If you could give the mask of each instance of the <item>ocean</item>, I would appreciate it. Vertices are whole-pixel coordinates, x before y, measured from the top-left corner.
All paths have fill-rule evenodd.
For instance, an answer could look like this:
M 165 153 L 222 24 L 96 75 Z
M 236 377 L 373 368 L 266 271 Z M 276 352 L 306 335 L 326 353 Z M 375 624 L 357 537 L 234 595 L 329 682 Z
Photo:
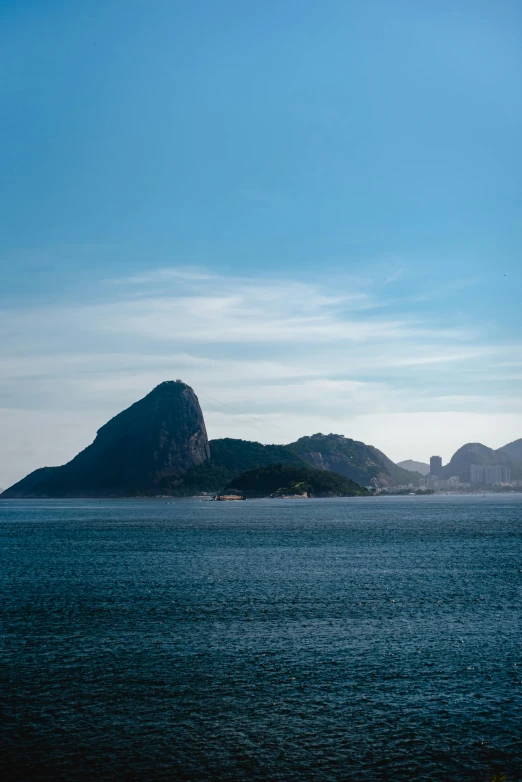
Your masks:
M 429 780 L 489 781 L 503 773 L 508 781 L 522 779 L 522 657 L 521 652 L 522 494 L 303 500 L 270 500 L 222 503 L 195 500 L 53 501 L 0 501 L 0 771 L 3 780 L 111 780 L 211 782 L 232 781 Z

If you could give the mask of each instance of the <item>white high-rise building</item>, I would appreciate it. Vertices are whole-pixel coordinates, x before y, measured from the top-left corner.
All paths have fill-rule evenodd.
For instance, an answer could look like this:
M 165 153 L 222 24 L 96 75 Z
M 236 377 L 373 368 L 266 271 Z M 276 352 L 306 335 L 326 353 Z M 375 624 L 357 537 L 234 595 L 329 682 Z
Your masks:
M 475 484 L 479 484 L 479 485 L 484 483 L 484 469 L 482 465 L 472 464 L 470 467 L 470 483 Z
M 489 465 L 484 468 L 484 483 L 487 485 L 499 485 L 502 481 L 502 469 L 500 465 Z

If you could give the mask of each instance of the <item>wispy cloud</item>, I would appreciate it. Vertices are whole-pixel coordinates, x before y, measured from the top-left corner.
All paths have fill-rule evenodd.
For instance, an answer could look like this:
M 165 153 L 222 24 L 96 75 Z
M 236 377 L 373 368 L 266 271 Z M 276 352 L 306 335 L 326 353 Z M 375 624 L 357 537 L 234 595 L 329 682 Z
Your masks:
M 392 283 L 396 281 L 402 277 L 404 273 L 404 268 L 398 268 L 387 276 L 384 280 L 383 283 L 385 285 Z
M 181 267 L 175 268 L 166 267 L 153 270 L 143 274 L 132 275 L 127 277 L 112 279 L 107 282 L 115 284 L 138 285 L 149 285 L 152 283 L 162 283 L 172 281 L 183 281 L 196 282 L 207 281 L 212 279 L 216 276 L 204 270 L 199 270 L 192 267 L 185 268 Z
M 445 328 L 425 323 L 417 317 L 385 318 L 376 313 L 381 309 L 379 301 L 365 290 L 329 290 L 320 286 L 283 280 L 253 280 L 230 277 L 203 277 L 190 279 L 191 291 L 180 289 L 147 294 L 143 277 L 140 298 L 100 304 L 81 310 L 78 315 L 104 332 L 132 334 L 154 340 L 236 344 L 255 343 L 294 343 L 371 342 L 377 340 L 387 343 L 398 340 L 469 339 L 472 335 L 469 330 Z M 149 275 L 149 282 L 157 281 L 155 275 Z

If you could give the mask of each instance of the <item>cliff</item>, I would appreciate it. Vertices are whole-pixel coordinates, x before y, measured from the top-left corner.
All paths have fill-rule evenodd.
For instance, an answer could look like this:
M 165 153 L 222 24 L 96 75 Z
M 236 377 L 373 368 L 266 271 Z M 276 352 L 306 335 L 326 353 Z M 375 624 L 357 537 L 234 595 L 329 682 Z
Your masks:
M 38 497 L 121 496 L 152 493 L 168 478 L 179 478 L 193 467 L 206 461 L 210 454 L 203 415 L 194 391 L 180 381 L 168 381 L 159 385 L 145 397 L 120 413 L 99 429 L 95 441 L 67 464 L 59 467 L 42 468 L 33 472 L 3 493 L 2 497 Z

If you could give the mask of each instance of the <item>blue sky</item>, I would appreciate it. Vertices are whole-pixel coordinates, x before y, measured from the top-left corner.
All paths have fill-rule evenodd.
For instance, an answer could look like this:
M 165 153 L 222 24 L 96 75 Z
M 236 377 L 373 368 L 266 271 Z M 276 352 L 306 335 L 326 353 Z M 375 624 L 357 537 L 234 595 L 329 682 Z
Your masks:
M 522 436 L 521 265 L 522 9 L 519 2 L 361 2 L 266 0 L 262 3 L 192 1 L 0 2 L 1 141 L 0 320 L 0 484 L 5 486 L 39 465 L 61 463 L 93 439 L 97 426 L 162 380 L 179 377 L 193 385 L 202 402 L 210 434 L 283 442 L 317 431 L 341 432 L 381 447 L 392 459 L 426 458 L 439 451 L 446 460 L 461 443 L 476 439 L 496 447 Z

